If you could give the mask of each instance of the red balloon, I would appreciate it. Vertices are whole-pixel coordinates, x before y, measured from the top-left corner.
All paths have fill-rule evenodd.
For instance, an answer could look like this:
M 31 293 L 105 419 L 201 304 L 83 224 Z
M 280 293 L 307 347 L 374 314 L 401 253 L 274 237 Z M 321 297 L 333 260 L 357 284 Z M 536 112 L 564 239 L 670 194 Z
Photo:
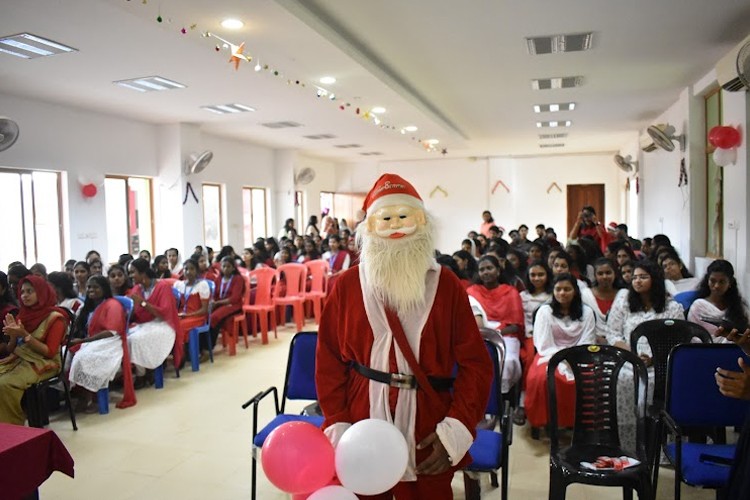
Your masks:
M 90 184 L 83 185 L 82 188 L 82 192 L 83 196 L 87 198 L 91 198 L 96 196 L 98 191 L 96 185 L 92 183 L 88 183 Z
M 739 131 L 736 128 L 727 126 L 716 126 L 711 129 L 708 136 L 709 141 L 714 147 L 725 149 L 730 149 L 739 145 L 741 138 Z
M 269 434 L 263 445 L 261 455 L 261 463 L 264 471 L 270 482 L 283 491 L 297 495 L 313 492 L 329 483 L 335 474 L 334 449 L 322 430 L 308 423 L 297 421 L 282 424 Z

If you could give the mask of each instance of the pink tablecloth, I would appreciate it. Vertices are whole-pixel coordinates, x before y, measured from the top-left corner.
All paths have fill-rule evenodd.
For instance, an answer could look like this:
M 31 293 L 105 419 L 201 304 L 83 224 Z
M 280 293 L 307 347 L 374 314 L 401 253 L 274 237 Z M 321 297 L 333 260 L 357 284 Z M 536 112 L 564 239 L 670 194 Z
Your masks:
M 55 433 L 50 430 L 33 428 L 0 423 L 0 469 L 2 476 L 0 483 L 0 498 L 12 500 L 22 498 L 32 493 L 56 470 L 72 477 L 74 476 L 74 461 L 65 447 Z

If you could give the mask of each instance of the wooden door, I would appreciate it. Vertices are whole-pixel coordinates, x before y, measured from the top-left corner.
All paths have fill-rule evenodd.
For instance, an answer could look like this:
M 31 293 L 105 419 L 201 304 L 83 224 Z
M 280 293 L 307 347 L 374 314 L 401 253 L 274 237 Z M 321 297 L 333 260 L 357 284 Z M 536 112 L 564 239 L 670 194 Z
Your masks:
M 604 210 L 605 204 L 605 184 L 569 184 L 567 187 L 567 230 L 564 236 L 567 237 L 575 223 L 579 213 L 584 206 L 591 206 L 595 209 L 598 220 L 603 224 L 607 224 Z M 558 235 L 560 239 L 564 235 Z

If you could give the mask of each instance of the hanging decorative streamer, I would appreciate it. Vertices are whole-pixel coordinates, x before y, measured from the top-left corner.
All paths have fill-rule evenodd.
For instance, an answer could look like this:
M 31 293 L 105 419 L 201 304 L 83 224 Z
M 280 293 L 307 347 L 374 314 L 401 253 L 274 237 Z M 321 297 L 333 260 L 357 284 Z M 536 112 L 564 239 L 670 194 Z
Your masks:
M 342 101 L 341 96 L 324 89 L 325 93 L 318 93 L 321 88 L 312 83 L 308 85 L 305 81 L 295 78 L 286 78 L 283 72 L 269 64 L 262 65 L 258 63 L 253 68 L 254 72 L 259 73 L 266 72 L 276 77 L 281 77 L 279 81 L 286 81 L 287 85 L 293 84 L 304 89 L 308 87 L 316 89 L 316 97 L 327 97 L 331 101 Z M 245 41 L 238 45 L 222 38 L 211 32 L 206 31 L 201 33 L 204 38 L 215 38 L 221 41 L 224 49 L 228 49 L 230 53 L 229 62 L 233 64 L 237 71 L 242 61 L 249 62 L 253 60 L 253 55 L 245 53 Z M 363 111 L 358 107 L 353 107 L 351 102 L 338 106 L 342 112 L 351 107 L 354 111 L 354 115 L 372 123 L 382 129 L 399 132 L 406 136 L 404 128 L 383 122 L 380 117 L 368 110 Z M 171 17 L 163 17 L 161 11 L 161 4 L 157 8 L 156 22 L 165 26 L 173 26 L 168 29 L 175 29 L 181 36 L 188 35 L 198 27 L 198 23 L 192 22 L 175 22 L 179 29 L 175 28 Z M 446 148 L 438 148 L 433 144 L 427 144 L 420 138 L 411 135 L 411 141 L 421 144 L 427 152 L 438 152 L 445 156 L 448 152 Z M 213 47 L 216 52 L 220 52 L 223 48 L 218 44 Z M 142 0 L 142 5 L 148 5 L 148 0 Z M 190 32 L 184 27 L 189 26 Z M 362 99 L 360 96 L 354 99 Z
M 688 184 L 688 176 L 685 163 L 685 159 L 683 158 L 682 157 L 680 164 L 680 175 L 678 185 L 678 187 L 687 186 Z
M 562 191 L 558 184 L 556 182 L 552 182 L 548 188 L 547 189 L 547 194 L 551 194 L 550 193 L 553 188 L 556 189 L 557 189 L 558 192 L 562 193 Z
M 444 197 L 448 197 L 448 193 L 441 186 L 437 185 L 430 193 L 428 197 L 433 198 L 435 194 L 439 193 L 438 192 L 442 193 Z
M 507 193 L 510 193 L 510 189 L 508 187 L 502 180 L 497 180 L 492 189 L 491 193 L 494 194 L 499 186 L 501 186 L 505 189 Z

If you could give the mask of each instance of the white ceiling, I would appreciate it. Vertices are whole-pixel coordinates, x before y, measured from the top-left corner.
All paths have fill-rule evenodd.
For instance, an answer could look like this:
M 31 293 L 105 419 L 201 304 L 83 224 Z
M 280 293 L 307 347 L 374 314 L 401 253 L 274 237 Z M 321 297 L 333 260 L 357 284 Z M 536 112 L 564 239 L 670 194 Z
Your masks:
M 363 161 L 362 152 L 382 152 L 378 159 L 391 160 L 439 157 L 441 152 L 426 152 L 417 139 L 438 138 L 450 157 L 552 154 L 615 150 L 674 102 L 682 89 L 702 76 L 750 30 L 750 0 L 632 0 L 626 1 L 576 0 L 561 1 L 529 0 L 276 0 L 130 0 L 3 0 L 0 18 L 0 37 L 27 31 L 79 49 L 77 53 L 27 60 L 0 53 L 0 92 L 89 109 L 155 123 L 198 122 L 206 133 L 237 138 L 273 147 L 298 149 L 306 154 L 338 161 Z M 534 56 L 528 55 L 524 37 L 594 31 L 593 49 L 587 52 Z M 166 92 L 135 93 L 112 84 L 114 80 L 159 75 L 188 85 L 186 89 Z M 236 72 L 225 49 L 215 52 L 216 39 L 200 35 L 208 30 L 235 44 L 246 42 L 246 52 L 271 68 L 256 74 L 253 63 L 242 62 Z M 585 85 L 576 89 L 533 91 L 531 78 L 583 75 Z M 201 105 L 239 103 L 256 107 L 258 112 L 219 116 L 200 109 Z M 565 149 L 540 150 L 537 133 L 568 132 Z M 577 109 L 569 112 L 534 115 L 533 104 L 576 101 Z M 335 101 L 317 97 L 313 85 L 324 75 L 336 76 L 337 84 L 324 86 L 338 95 Z M 388 108 L 381 122 L 397 129 L 381 128 L 361 116 L 376 104 Z M 536 120 L 572 119 L 570 129 L 536 129 Z M 218 25 L 226 16 L 242 19 L 246 27 L 233 32 Z M 305 126 L 275 131 L 260 123 L 292 120 Z M 412 123 L 420 128 L 416 133 L 403 135 L 397 130 Z M 302 137 L 317 134 L 333 134 L 337 138 L 315 141 Z M 362 144 L 358 149 L 338 149 L 335 144 Z

